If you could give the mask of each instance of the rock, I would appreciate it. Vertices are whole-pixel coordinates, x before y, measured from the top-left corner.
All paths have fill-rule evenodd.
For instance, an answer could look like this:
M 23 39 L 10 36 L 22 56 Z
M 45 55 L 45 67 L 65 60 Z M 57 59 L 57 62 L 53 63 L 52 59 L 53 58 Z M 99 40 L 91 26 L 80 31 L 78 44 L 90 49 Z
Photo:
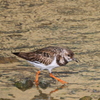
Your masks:
M 33 86 L 33 82 L 30 80 L 25 80 L 23 81 L 19 81 L 15 82 L 14 86 L 18 87 L 17 88 L 22 90 L 23 91 L 24 91 L 31 88 Z
M 64 97 L 60 97 L 60 99 L 66 99 Z
M 89 96 L 85 96 L 79 99 L 80 100 L 91 100 L 93 99 Z
M 0 99 L 1 100 L 13 100 L 13 99 L 1 98 Z
M 2 77 L 1 73 L 0 76 L 1 77 Z
M 100 98 L 98 99 L 99 100 L 100 100 Z
M 42 78 L 40 79 L 39 80 L 39 85 L 42 89 L 46 89 L 50 84 L 50 82 Z

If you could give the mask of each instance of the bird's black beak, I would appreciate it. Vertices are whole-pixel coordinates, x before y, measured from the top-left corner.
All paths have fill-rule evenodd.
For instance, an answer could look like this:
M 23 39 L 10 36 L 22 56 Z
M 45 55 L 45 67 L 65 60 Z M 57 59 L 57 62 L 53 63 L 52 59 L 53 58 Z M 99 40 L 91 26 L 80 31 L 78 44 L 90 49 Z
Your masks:
M 73 61 L 76 61 L 78 64 L 79 60 L 75 58 L 74 58 L 73 57 Z

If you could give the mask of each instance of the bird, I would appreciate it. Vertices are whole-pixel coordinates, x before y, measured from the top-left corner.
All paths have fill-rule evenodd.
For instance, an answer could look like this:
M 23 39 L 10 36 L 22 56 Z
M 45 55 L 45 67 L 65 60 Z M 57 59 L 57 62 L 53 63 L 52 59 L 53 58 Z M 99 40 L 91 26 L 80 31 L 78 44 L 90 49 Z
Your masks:
M 63 84 L 68 84 L 68 82 L 64 81 L 59 78 L 54 76 L 52 73 L 52 69 L 59 67 L 64 66 L 69 62 L 71 61 L 75 61 L 78 62 L 78 61 L 75 57 L 74 59 L 74 55 L 73 51 L 72 51 L 67 47 L 50 46 L 49 46 L 47 47 L 46 47 L 39 49 L 36 50 L 31 52 L 13 52 L 13 54 L 26 60 L 34 66 L 40 69 L 38 70 L 40 71 L 37 71 L 35 80 L 35 84 L 38 85 L 39 83 L 39 75 L 41 71 L 46 69 L 47 71 L 48 69 L 49 73 L 50 77 L 51 77 L 57 80 Z

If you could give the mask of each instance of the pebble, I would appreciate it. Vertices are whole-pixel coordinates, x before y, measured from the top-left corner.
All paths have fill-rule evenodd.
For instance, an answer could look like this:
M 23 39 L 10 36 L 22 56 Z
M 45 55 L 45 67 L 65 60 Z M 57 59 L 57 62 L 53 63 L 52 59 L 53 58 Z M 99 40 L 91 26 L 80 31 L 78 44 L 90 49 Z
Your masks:
M 51 83 L 47 80 L 42 78 L 40 79 L 39 80 L 39 85 L 42 89 L 46 89 L 50 84 Z
M 26 80 L 22 81 L 19 81 L 15 82 L 14 86 L 15 86 L 19 89 L 23 91 L 24 91 L 31 88 L 33 86 L 33 82 L 30 80 Z
M 89 96 L 85 96 L 79 99 L 80 100 L 91 100 L 93 99 Z

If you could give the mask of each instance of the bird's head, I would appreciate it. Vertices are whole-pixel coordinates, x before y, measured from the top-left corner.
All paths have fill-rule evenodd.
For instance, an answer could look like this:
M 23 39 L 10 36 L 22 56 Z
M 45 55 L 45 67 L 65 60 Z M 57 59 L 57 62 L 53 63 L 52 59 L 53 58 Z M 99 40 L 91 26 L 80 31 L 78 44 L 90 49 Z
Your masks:
M 74 54 L 71 50 L 67 49 L 64 49 L 63 52 L 63 57 L 68 61 L 66 62 L 74 61 L 78 62 L 78 61 L 75 57 L 74 59 Z

